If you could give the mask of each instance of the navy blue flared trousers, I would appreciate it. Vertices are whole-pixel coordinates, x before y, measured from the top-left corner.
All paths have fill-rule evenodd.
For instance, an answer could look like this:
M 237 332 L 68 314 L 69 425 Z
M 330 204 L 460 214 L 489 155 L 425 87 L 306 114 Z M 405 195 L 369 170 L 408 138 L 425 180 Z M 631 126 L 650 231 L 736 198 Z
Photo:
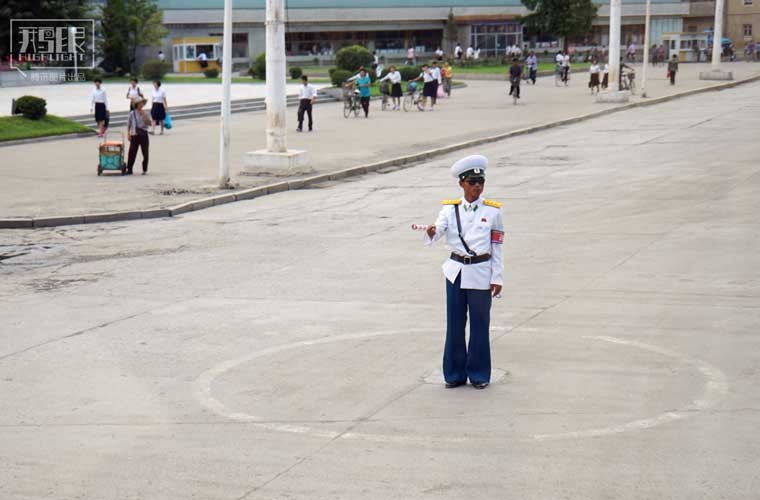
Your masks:
M 445 382 L 465 382 L 469 377 L 470 383 L 490 382 L 491 367 L 489 331 L 492 298 L 490 290 L 461 289 L 461 273 L 453 284 L 446 279 L 447 301 L 447 330 L 443 361 L 443 371 Z M 465 335 L 468 313 L 470 320 L 470 331 L 469 344 L 466 343 Z

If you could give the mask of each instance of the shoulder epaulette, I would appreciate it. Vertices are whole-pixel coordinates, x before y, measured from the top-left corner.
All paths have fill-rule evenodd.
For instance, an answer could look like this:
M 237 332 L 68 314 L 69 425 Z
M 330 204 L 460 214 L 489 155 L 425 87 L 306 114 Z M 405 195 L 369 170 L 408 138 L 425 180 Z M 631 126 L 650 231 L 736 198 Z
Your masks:
M 461 199 L 451 199 L 449 200 L 442 200 L 442 204 L 445 205 L 458 205 L 461 203 Z
M 485 205 L 500 209 L 502 207 L 502 203 L 486 199 L 484 202 Z

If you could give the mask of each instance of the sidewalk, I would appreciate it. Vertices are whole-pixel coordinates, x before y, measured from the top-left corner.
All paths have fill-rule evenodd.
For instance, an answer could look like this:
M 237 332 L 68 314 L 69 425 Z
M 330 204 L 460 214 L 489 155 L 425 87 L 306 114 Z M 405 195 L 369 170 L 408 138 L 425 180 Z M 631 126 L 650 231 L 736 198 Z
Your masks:
M 150 175 L 96 177 L 97 139 L 93 137 L 5 147 L 0 149 L 3 160 L 0 164 L 0 218 L 56 216 L 135 209 L 164 208 L 220 192 L 215 186 L 218 169 L 219 118 L 199 118 L 177 122 L 174 129 L 163 136 L 151 136 Z M 468 82 L 468 88 L 456 90 L 452 100 L 441 100 L 434 112 L 381 112 L 378 102 L 373 101 L 369 118 L 342 118 L 342 104 L 328 103 L 314 106 L 315 133 L 295 134 L 295 109 L 288 109 L 289 148 L 308 150 L 316 173 L 329 172 L 519 129 L 548 123 L 617 106 L 597 104 L 586 88 L 587 74 L 574 74 L 569 87 L 555 87 L 553 77 L 541 78 L 535 86 L 523 86 L 523 100 L 515 107 L 508 98 L 505 82 Z M 238 176 L 244 152 L 265 147 L 265 113 L 233 114 L 232 121 L 232 180 L 241 188 L 272 183 L 282 179 L 262 176 Z M 664 67 L 649 68 L 648 95 L 652 98 L 715 85 L 720 82 L 697 80 L 698 72 L 706 70 L 710 65 L 683 65 L 675 87 L 666 82 Z M 724 69 L 734 71 L 735 80 L 760 75 L 760 65 L 739 62 L 723 64 Z M 510 164 L 510 157 L 491 159 L 495 162 Z M 760 84 L 752 85 L 760 99 Z M 562 145 L 556 145 L 560 156 Z
M 26 95 L 32 95 L 44 98 L 47 102 L 47 110 L 49 114 L 66 117 L 88 114 L 90 106 L 91 92 L 94 87 L 92 82 L 39 86 L 31 88 L 23 87 L 14 87 L 0 88 L 0 116 L 10 116 L 11 100 Z M 169 106 L 187 105 L 221 101 L 222 89 L 220 84 L 203 82 L 200 78 L 198 83 L 168 83 L 161 86 L 166 90 Z M 125 96 L 129 84 L 125 82 L 115 83 L 106 82 L 103 86 L 107 93 L 111 112 L 129 111 L 128 101 Z M 262 98 L 266 96 L 265 83 L 232 83 L 231 88 L 232 100 Z M 141 81 L 139 86 L 145 97 L 150 100 L 152 94 L 153 86 L 150 81 Z M 297 95 L 300 84 L 296 82 L 287 84 L 287 95 Z M 326 87 L 326 84 L 314 84 L 318 88 Z

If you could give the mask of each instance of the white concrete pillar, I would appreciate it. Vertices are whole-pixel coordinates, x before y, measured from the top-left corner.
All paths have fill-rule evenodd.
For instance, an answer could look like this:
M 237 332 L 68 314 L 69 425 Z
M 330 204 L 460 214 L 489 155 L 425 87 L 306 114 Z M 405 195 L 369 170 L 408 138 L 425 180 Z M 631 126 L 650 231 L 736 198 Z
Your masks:
M 285 43 L 285 23 L 284 0 L 267 0 L 266 7 L 266 93 L 267 127 L 266 131 L 267 147 L 268 152 L 283 153 L 287 151 L 286 132 L 286 76 Z
M 224 188 L 229 187 L 230 177 L 230 130 L 231 96 L 232 62 L 231 51 L 232 47 L 232 0 L 224 0 L 224 9 L 223 45 L 222 66 L 222 91 L 220 145 L 219 187 Z
M 266 149 L 253 151 L 244 154 L 242 174 L 254 175 L 267 174 L 288 176 L 312 171 L 308 154 L 302 150 L 288 150 L 286 139 L 286 69 L 284 0 L 266 0 L 266 106 L 267 112 Z
M 609 61 L 609 87 L 612 92 L 619 92 L 620 57 L 621 51 L 620 43 L 621 37 L 621 0 L 610 0 L 610 21 Z
M 724 0 L 715 0 L 715 13 L 713 37 L 712 66 L 713 71 L 718 70 L 721 62 L 722 42 L 722 32 L 724 4 Z
M 641 91 L 641 97 L 647 97 L 646 87 L 647 83 L 647 71 L 649 59 L 650 30 L 651 12 L 651 0 L 646 0 L 645 21 L 645 27 L 644 46 Z

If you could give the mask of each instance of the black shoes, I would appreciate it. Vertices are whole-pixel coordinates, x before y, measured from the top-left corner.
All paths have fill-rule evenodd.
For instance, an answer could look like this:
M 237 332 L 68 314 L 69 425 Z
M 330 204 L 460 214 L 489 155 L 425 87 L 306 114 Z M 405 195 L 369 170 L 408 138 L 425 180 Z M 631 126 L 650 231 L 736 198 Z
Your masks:
M 472 383 L 472 386 L 476 389 L 481 390 L 486 388 L 489 384 L 488 382 L 475 382 L 477 383 Z
M 445 387 L 448 389 L 455 388 L 464 385 L 468 382 L 464 381 L 459 381 L 457 382 L 447 382 L 445 383 Z

